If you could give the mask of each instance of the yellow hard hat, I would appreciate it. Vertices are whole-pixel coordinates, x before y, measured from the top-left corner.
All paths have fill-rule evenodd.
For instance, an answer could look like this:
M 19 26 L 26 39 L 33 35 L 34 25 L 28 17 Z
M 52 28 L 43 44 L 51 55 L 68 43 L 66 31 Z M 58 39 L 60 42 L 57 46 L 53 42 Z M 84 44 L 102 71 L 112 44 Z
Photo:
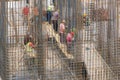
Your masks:
M 85 14 L 84 12 L 83 16 L 87 16 L 86 12 Z

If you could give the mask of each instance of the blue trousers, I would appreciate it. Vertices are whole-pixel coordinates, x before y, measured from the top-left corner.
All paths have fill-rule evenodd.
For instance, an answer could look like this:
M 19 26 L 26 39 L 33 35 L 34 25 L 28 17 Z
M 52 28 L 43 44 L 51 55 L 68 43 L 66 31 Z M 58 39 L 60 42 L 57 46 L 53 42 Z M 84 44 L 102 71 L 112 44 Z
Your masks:
M 49 23 L 50 25 L 51 21 L 52 13 L 51 11 L 47 11 L 47 20 Z

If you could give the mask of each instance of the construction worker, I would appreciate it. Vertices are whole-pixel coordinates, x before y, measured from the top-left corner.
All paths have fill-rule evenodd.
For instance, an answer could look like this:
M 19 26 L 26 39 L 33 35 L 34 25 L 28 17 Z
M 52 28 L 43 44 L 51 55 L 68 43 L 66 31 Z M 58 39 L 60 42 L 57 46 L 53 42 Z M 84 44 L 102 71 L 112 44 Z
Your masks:
M 25 22 L 27 24 L 28 24 L 28 20 L 29 10 L 28 3 L 23 9 L 22 13 L 23 15 L 23 26 Z
M 84 13 L 83 16 L 83 23 L 85 26 L 89 26 L 89 19 L 86 13 Z
M 55 32 L 58 32 L 58 22 L 59 14 L 59 10 L 56 9 L 53 13 L 52 16 L 51 21 L 52 19 L 53 26 L 53 30 L 54 28 Z
M 34 57 L 35 56 L 30 54 L 33 54 L 33 50 L 35 46 L 32 42 L 33 41 L 29 41 L 25 46 L 26 46 L 26 49 L 27 55 L 28 53 L 30 57 Z
M 36 6 L 33 9 L 34 16 L 35 18 L 33 19 L 35 21 L 35 25 L 37 25 L 38 22 L 38 19 L 39 19 L 39 11 L 38 11 L 38 7 Z M 35 19 L 35 20 L 34 19 Z
M 61 20 L 63 21 L 60 23 L 59 33 L 60 35 L 60 41 L 61 43 L 65 42 L 64 38 L 65 40 L 65 20 Z
M 35 47 L 32 42 L 33 41 L 29 41 L 26 45 L 26 51 L 28 52 L 32 52 L 32 49 Z
M 85 24 L 86 23 L 86 19 L 87 15 L 85 12 L 83 15 L 83 23 Z
M 33 10 L 35 16 L 38 16 L 39 14 L 38 7 L 36 5 Z
M 48 6 L 47 13 L 47 20 L 49 23 L 50 25 L 51 23 L 52 11 L 52 7 L 50 6 Z
M 34 41 L 32 37 L 29 32 L 24 36 L 24 44 L 25 46 L 28 42 L 32 42 L 33 44 Z
M 25 56 L 26 54 L 25 59 L 25 63 L 27 67 L 27 68 L 31 70 L 31 66 L 37 65 L 36 64 L 36 53 L 34 47 L 35 49 L 35 45 L 30 41 L 24 46 L 26 47 L 25 50 Z
M 27 65 L 28 69 L 31 69 L 30 65 L 31 66 L 35 65 L 36 56 L 36 52 L 34 48 L 35 48 L 35 46 L 32 39 L 33 39 L 31 35 L 27 34 L 24 38 L 25 50 L 25 56 L 24 56 L 26 67 Z
M 74 26 L 71 30 L 72 37 L 72 41 L 71 46 L 72 44 L 71 50 L 72 48 L 72 53 L 74 53 L 74 49 L 75 43 L 77 36 L 76 30 Z
M 44 10 L 42 12 L 43 16 L 42 17 L 42 21 L 44 24 L 47 20 L 47 12 L 48 11 Z
M 72 47 L 72 40 L 74 40 L 74 32 L 69 32 L 66 37 L 67 45 L 67 49 L 68 53 L 71 53 L 72 49 L 71 51 Z
M 24 44 L 26 47 L 26 52 L 29 53 L 27 52 L 31 53 L 33 48 L 34 48 L 34 44 L 33 46 L 34 42 L 33 44 L 33 39 L 31 35 L 26 35 L 24 38 Z

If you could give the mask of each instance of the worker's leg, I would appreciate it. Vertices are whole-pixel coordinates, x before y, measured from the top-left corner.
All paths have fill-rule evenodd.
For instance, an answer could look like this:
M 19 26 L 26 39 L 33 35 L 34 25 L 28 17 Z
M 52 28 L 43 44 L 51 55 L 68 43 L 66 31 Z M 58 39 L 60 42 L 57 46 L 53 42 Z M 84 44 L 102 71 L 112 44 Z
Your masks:
M 65 33 L 60 33 L 60 42 L 63 44 L 65 44 L 66 40 L 65 35 Z
M 23 25 L 27 24 L 25 25 L 29 24 L 28 23 L 27 19 L 28 21 L 28 17 L 26 16 L 24 16 L 23 21 Z
M 47 21 L 49 21 L 49 11 L 47 11 Z
M 50 10 L 49 17 L 49 24 L 51 24 L 51 22 L 52 12 Z
M 60 42 L 63 43 L 64 41 L 63 35 L 64 37 L 63 33 L 60 33 Z
M 28 54 L 27 53 L 29 52 L 27 52 L 25 53 L 23 59 L 24 57 L 24 63 L 27 69 L 30 70 L 31 70 L 30 65 L 30 58 Z
M 55 30 L 55 20 L 52 21 L 53 25 L 53 29 Z
M 69 43 L 67 43 L 67 52 L 70 53 L 71 53 L 71 44 Z
M 50 25 L 51 23 L 51 18 L 52 14 L 51 11 L 47 11 L 47 20 L 49 23 Z
M 23 27 L 25 23 L 25 16 L 23 16 Z
M 55 20 L 55 31 L 58 32 L 58 20 Z

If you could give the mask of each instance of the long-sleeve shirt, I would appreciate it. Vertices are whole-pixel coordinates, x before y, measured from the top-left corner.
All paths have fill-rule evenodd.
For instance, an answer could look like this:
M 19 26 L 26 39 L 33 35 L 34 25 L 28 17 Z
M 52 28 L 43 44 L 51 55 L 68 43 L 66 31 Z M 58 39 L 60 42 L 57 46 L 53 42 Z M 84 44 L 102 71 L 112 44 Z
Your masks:
M 58 20 L 59 15 L 58 11 L 54 11 L 56 12 L 53 12 L 52 20 Z
M 60 28 L 59 32 L 62 33 L 64 33 L 65 29 L 65 25 L 62 23 L 60 23 Z
M 67 44 L 71 44 L 72 42 L 72 35 L 69 33 L 68 33 L 66 38 L 67 42 Z

